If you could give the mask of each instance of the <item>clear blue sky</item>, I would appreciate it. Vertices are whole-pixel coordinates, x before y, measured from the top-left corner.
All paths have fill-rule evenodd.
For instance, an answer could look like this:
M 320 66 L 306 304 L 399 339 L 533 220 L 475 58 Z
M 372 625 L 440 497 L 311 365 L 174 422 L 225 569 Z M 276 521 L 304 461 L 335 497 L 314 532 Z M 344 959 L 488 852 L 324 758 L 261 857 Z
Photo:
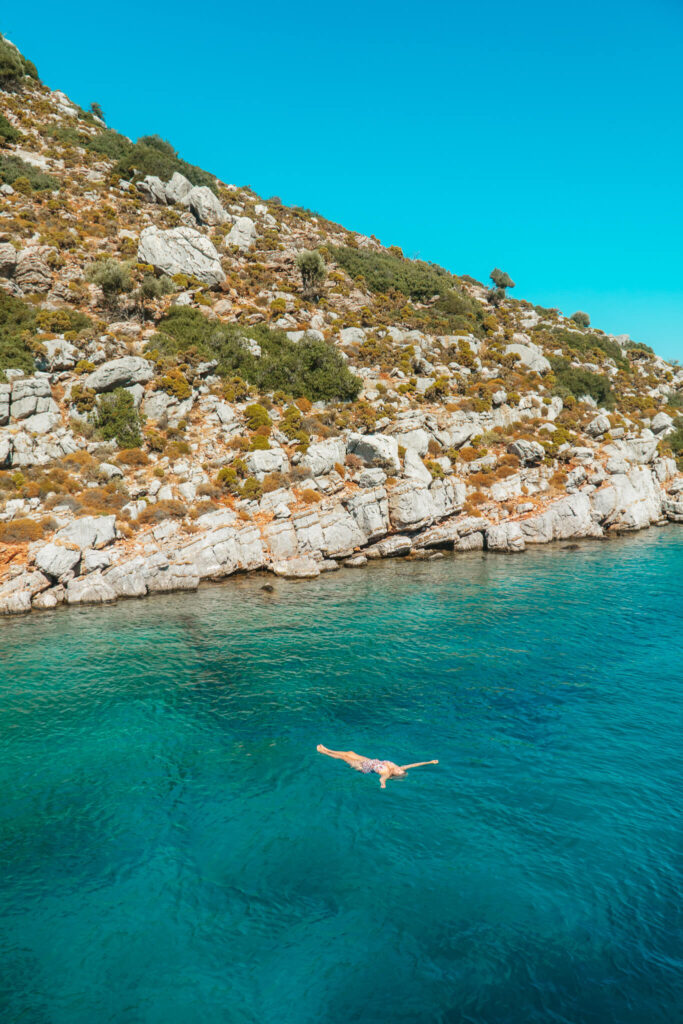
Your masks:
M 103 5 L 35 0 L 27 5 L 9 4 L 0 18 L 0 30 L 34 60 L 44 81 L 84 105 L 99 101 L 111 126 L 132 137 L 155 132 L 169 139 L 184 157 L 230 181 L 311 209 L 405 251 L 483 280 L 495 264 L 508 271 L 517 283 L 515 296 L 566 311 L 587 310 L 598 327 L 652 344 L 662 355 L 683 360 L 683 154 L 681 60 L 683 12 L 682 0 L 536 0 L 403 4 L 385 2 L 232 4 L 228 3 Z

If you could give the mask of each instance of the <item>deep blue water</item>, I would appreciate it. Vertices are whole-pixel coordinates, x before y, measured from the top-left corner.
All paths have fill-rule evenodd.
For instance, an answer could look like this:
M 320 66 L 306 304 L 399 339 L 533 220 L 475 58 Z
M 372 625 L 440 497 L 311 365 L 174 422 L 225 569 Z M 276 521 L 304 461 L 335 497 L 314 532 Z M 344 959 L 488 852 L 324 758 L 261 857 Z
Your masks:
M 390 562 L 302 583 L 276 582 L 273 595 L 262 591 L 263 579 L 232 580 L 190 596 L 175 595 L 103 608 L 69 609 L 0 622 L 0 1020 L 25 1024 L 306 1024 L 474 1022 L 488 1024 L 675 1024 L 683 1005 L 681 747 L 683 530 L 671 528 L 609 543 L 539 549 L 516 557 L 476 553 L 427 563 Z M 380 791 L 377 776 L 364 776 L 314 751 L 317 743 L 402 762 L 439 757 L 440 766 L 417 769 Z

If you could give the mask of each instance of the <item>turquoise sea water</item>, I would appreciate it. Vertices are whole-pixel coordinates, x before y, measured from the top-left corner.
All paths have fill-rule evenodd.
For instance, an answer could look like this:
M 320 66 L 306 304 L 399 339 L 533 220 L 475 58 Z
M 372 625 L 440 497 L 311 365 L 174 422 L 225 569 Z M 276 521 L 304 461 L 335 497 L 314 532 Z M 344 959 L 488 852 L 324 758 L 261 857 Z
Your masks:
M 191 596 L 175 595 L 105 608 L 71 609 L 0 622 L 0 1018 L 4 1024 L 253 1024 L 479 1022 L 486 1024 L 674 1024 L 683 1006 L 681 927 L 681 746 L 683 530 L 671 528 L 613 542 L 538 549 L 516 557 L 475 553 L 427 564 L 396 561 L 263 591 L 264 578 L 233 580 Z M 418 769 L 381 791 L 377 782 L 315 752 L 318 743 L 402 762 L 439 757 L 440 766 Z

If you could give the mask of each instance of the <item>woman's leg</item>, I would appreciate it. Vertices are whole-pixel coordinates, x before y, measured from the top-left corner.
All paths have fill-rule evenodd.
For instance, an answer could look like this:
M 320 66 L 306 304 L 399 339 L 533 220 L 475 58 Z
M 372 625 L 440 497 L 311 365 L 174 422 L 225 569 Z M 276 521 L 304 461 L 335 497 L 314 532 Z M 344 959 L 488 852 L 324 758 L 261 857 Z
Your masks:
M 323 745 L 319 744 L 316 749 L 319 752 L 336 759 L 340 759 L 354 767 L 364 758 L 352 751 L 337 751 L 327 748 Z

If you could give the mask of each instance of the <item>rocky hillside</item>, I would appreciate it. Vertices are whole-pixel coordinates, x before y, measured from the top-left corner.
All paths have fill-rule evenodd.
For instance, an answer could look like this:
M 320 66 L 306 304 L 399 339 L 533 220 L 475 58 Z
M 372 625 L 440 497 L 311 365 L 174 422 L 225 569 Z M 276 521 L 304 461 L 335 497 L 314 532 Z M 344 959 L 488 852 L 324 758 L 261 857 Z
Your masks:
M 387 556 L 439 557 L 439 549 L 521 551 L 526 545 L 630 531 L 683 518 L 683 482 L 675 460 L 683 448 L 683 371 L 655 355 L 649 347 L 593 329 L 586 314 L 565 315 L 512 297 L 514 285 L 504 272 L 494 271 L 492 287 L 419 261 L 298 207 L 289 207 L 188 164 L 157 135 L 132 141 L 106 127 L 98 106 L 86 112 L 40 83 L 35 67 L 0 37 L 0 611 L 7 613 L 185 589 L 244 570 L 264 569 L 284 577 L 305 577 Z

